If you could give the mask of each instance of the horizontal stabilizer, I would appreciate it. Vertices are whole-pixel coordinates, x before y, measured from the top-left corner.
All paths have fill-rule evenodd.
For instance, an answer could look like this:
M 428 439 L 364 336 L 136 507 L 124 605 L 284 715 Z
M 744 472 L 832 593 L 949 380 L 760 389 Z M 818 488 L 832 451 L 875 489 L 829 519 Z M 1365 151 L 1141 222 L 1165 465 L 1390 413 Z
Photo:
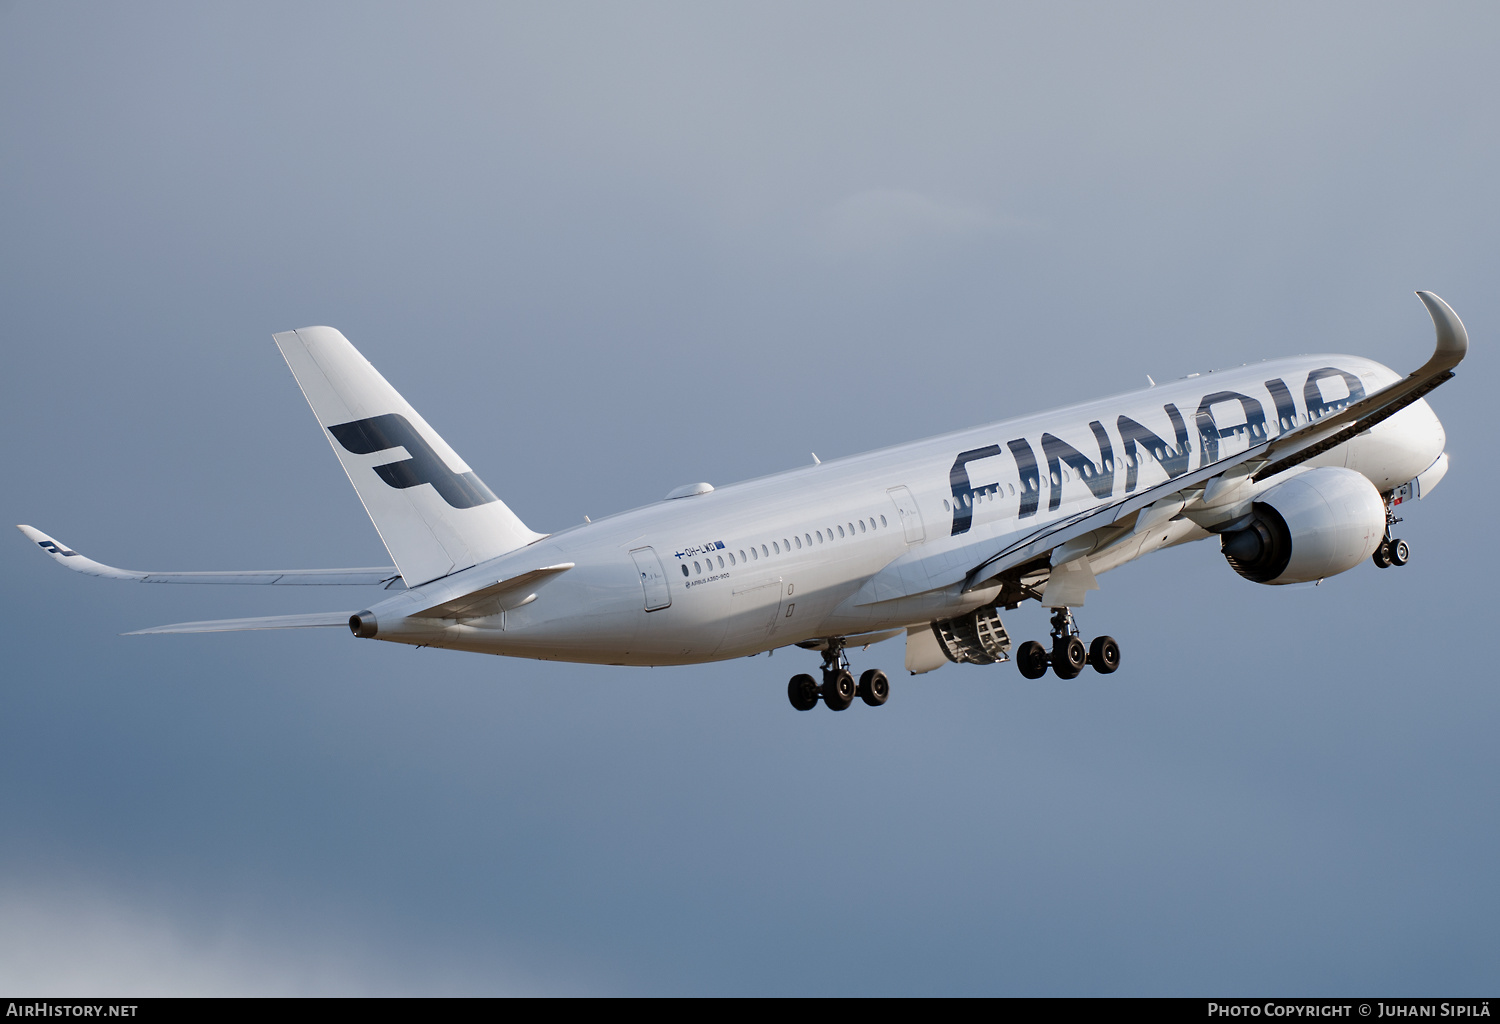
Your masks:
M 201 621 L 171 624 L 134 631 L 122 635 L 172 634 L 324 627 L 348 627 L 350 618 L 357 613 L 352 611 L 345 611 Z
M 523 597 L 524 590 L 551 577 L 574 567 L 575 563 L 568 562 L 536 569 L 497 582 L 414 613 L 414 617 L 454 619 L 480 618 L 496 614 L 504 608 L 522 604 L 524 600 L 510 601 L 506 599 Z
M 97 577 L 155 583 L 231 584 L 244 585 L 382 585 L 392 590 L 401 587 L 401 576 L 394 566 L 334 569 L 156 572 L 121 569 L 100 563 L 81 555 L 55 539 L 28 525 L 18 525 L 18 529 L 60 564 L 74 571 Z

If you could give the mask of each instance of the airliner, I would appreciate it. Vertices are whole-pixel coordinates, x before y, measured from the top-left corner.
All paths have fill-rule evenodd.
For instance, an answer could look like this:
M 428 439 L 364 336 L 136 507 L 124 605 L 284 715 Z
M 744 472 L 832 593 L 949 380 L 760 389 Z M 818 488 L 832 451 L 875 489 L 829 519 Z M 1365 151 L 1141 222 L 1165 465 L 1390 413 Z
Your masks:
M 1443 299 L 1422 291 L 1437 337 L 1432 357 L 1405 378 L 1370 359 L 1345 355 L 1299 356 L 1190 376 L 1131 392 L 804 467 L 719 488 L 702 481 L 677 488 L 658 502 L 548 534 L 531 531 L 337 329 L 313 326 L 273 337 L 395 564 L 371 568 L 182 572 L 131 571 L 97 563 L 29 525 L 18 528 L 60 564 L 88 575 L 152 583 L 367 586 L 382 589 L 365 607 L 337 612 L 189 622 L 138 630 L 137 635 L 343 626 L 358 638 L 544 660 L 647 666 L 706 663 L 796 646 L 821 655 L 821 678 L 798 672 L 788 683 L 788 700 L 798 710 L 885 704 L 891 681 L 878 667 L 853 676 L 847 651 L 905 634 L 905 670 L 918 675 L 951 663 L 989 665 L 1013 660 L 1024 678 L 1116 672 L 1122 662 L 1118 641 L 1102 634 L 1085 645 L 1076 615 L 1101 573 L 1157 550 L 1216 536 L 1229 569 L 1257 585 L 1317 582 L 1371 560 L 1380 569 L 1407 565 L 1410 546 L 1391 534 L 1399 505 L 1426 497 L 1447 472 L 1446 432 L 1423 396 L 1450 378 L 1469 348 L 1465 326 Z M 1014 644 L 1001 616 L 1032 600 L 1051 610 L 1049 638 Z

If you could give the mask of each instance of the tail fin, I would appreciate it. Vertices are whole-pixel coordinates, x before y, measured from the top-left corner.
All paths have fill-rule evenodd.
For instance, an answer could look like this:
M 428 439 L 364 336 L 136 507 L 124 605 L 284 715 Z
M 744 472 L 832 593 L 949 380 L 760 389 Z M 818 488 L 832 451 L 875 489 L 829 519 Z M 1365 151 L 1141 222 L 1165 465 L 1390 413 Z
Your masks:
M 387 549 L 409 586 L 415 586 L 519 548 L 543 536 L 528 529 L 338 330 L 326 327 L 310 327 L 273 336 Z

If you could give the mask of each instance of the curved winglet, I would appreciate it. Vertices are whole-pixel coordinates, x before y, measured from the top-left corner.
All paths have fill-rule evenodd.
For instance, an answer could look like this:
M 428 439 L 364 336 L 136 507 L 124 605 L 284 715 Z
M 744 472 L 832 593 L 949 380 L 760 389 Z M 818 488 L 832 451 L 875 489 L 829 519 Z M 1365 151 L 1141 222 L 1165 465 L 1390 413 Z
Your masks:
M 1436 344 L 1433 356 L 1414 376 L 1450 369 L 1458 364 L 1467 355 L 1469 344 L 1466 329 L 1457 314 L 1437 295 L 1428 291 L 1417 291 L 1417 295 L 1428 309 L 1436 330 Z
M 1454 376 L 1453 368 L 1468 354 L 1468 337 L 1465 327 L 1455 312 L 1441 298 L 1430 292 L 1418 290 L 1417 294 L 1427 308 L 1435 326 L 1436 342 L 1433 354 L 1422 366 L 1405 377 L 1348 405 L 1340 411 L 1326 418 L 1312 421 L 1272 441 L 1267 454 L 1267 464 L 1256 470 L 1252 479 L 1259 481 L 1302 463 L 1341 444 L 1417 401 Z
M 117 579 L 138 580 L 144 578 L 145 574 L 108 566 L 81 555 L 61 542 L 28 525 L 18 524 L 17 528 L 30 540 L 44 550 L 57 562 L 72 570 L 89 575 Z

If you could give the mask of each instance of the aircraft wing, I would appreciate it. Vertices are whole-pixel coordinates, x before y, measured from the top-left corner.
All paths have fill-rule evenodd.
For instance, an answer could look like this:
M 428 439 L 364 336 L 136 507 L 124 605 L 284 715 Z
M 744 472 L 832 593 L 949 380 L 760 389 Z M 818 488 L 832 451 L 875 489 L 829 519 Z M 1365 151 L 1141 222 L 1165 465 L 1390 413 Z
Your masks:
M 74 571 L 97 577 L 156 583 L 232 584 L 251 585 L 382 585 L 389 589 L 405 586 L 395 566 L 340 569 L 256 570 L 235 571 L 153 572 L 121 569 L 100 563 L 81 555 L 55 539 L 28 525 L 19 525 L 18 529 L 59 563 Z
M 1158 519 L 1163 516 L 1148 511 L 1152 505 L 1169 519 L 1200 489 L 1206 498 L 1243 480 L 1258 481 L 1289 469 L 1350 439 L 1400 411 L 1454 376 L 1452 370 L 1468 352 L 1467 332 L 1456 313 L 1436 295 L 1423 291 L 1417 293 L 1429 310 L 1437 335 L 1433 357 L 1406 377 L 1339 410 L 1204 467 L 1126 497 L 1018 534 L 974 539 L 956 549 L 934 552 L 914 551 L 888 565 L 863 585 L 855 603 L 868 604 L 907 596 L 963 582 L 967 589 L 1097 531 L 1110 531 L 1079 547 L 1075 554 L 1085 554 L 1127 535 L 1138 522 L 1126 521 L 1139 513 Z M 1072 558 L 1052 556 L 1054 566 Z

